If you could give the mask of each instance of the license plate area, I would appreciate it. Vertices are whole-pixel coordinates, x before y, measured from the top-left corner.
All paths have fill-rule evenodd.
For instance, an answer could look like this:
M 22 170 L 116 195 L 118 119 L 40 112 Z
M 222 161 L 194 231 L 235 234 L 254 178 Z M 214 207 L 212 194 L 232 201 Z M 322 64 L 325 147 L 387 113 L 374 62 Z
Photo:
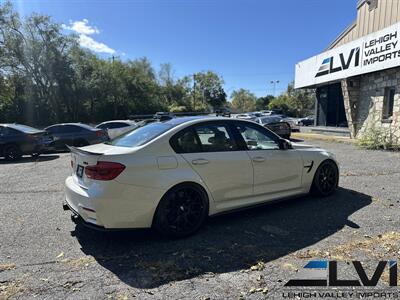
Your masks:
M 80 165 L 77 166 L 76 174 L 78 178 L 82 178 L 83 176 L 84 167 Z

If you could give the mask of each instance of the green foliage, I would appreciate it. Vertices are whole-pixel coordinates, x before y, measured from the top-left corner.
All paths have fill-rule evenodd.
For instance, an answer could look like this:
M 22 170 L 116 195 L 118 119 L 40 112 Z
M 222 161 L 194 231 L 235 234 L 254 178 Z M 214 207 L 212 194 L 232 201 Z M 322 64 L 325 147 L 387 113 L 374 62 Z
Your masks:
M 268 95 L 264 97 L 259 97 L 256 101 L 256 105 L 255 103 L 256 109 L 257 111 L 266 110 L 268 109 L 268 106 L 271 101 L 275 99 L 276 98 L 272 95 Z
M 277 110 L 286 115 L 294 117 L 302 117 L 308 114 L 312 111 L 315 104 L 315 95 L 313 90 L 309 90 L 299 89 L 295 90 L 293 87 L 293 83 L 289 84 L 286 92 L 274 99 L 269 103 L 268 108 L 271 109 Z
M 210 70 L 206 72 L 199 72 L 194 75 L 194 79 L 196 82 L 196 98 L 202 102 L 203 108 L 206 104 L 215 109 L 221 107 L 226 103 L 226 94 L 223 88 L 224 80 L 219 76 Z
M 35 14 L 23 19 L 15 12 L 11 3 L 0 4 L 0 122 L 18 122 L 37 125 L 71 121 L 96 122 L 112 119 L 127 118 L 131 115 L 153 113 L 170 109 L 176 111 L 210 111 L 209 107 L 221 107 L 226 101 L 222 78 L 211 71 L 197 73 L 193 79 L 193 75 L 175 78 L 171 64 L 163 64 L 157 73 L 147 58 L 123 61 L 118 58 L 103 59 L 78 46 L 78 36 L 64 34 L 59 24 L 54 23 L 49 17 Z
M 395 137 L 390 129 L 380 128 L 376 128 L 374 127 L 367 130 L 359 137 L 357 141 L 357 145 L 362 148 L 373 150 L 400 150 L 400 143 L 399 139 Z
M 247 112 L 254 111 L 256 107 L 256 96 L 248 90 L 242 89 L 240 89 L 236 91 L 233 91 L 231 96 L 232 100 L 232 104 L 233 108 L 234 108 L 241 112 Z

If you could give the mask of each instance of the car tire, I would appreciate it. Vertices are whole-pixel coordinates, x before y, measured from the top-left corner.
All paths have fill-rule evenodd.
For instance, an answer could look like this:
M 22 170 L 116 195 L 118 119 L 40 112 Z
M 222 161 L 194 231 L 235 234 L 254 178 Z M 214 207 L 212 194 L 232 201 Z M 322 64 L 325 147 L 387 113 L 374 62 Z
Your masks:
M 22 153 L 20 149 L 17 145 L 12 144 L 5 147 L 4 152 L 4 156 L 6 160 L 14 161 L 19 159 L 22 157 Z
M 208 215 L 209 204 L 207 194 L 204 189 L 196 184 L 188 183 L 184 183 L 176 186 L 169 190 L 162 198 L 156 210 L 153 223 L 153 228 L 162 235 L 171 238 L 182 238 L 193 234 L 200 229 Z
M 331 160 L 327 160 L 322 162 L 316 171 L 314 177 L 311 190 L 312 194 L 319 196 L 325 197 L 333 194 L 336 190 L 338 186 L 339 178 L 339 172 L 336 163 Z

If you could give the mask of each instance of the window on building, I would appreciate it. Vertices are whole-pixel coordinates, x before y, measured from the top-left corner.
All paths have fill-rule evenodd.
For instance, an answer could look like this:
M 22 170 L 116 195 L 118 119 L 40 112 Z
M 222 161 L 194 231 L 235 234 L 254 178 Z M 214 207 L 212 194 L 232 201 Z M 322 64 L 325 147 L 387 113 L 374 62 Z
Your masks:
M 383 106 L 383 120 L 390 120 L 393 114 L 394 99 L 395 93 L 395 88 L 393 87 L 386 87 L 385 90 Z
M 367 2 L 369 5 L 369 10 L 371 11 L 377 8 L 378 2 L 378 0 L 367 0 Z

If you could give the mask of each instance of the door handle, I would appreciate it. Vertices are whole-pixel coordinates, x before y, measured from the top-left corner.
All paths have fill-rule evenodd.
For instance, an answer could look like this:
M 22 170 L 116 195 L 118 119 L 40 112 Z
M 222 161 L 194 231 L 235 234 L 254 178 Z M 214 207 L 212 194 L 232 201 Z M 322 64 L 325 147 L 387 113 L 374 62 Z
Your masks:
M 192 160 L 192 164 L 195 165 L 204 165 L 209 163 L 209 161 L 205 159 L 199 158 L 201 159 L 198 159 Z
M 255 162 L 264 162 L 265 160 L 265 158 L 260 156 L 256 156 L 258 157 L 254 157 L 252 160 Z

